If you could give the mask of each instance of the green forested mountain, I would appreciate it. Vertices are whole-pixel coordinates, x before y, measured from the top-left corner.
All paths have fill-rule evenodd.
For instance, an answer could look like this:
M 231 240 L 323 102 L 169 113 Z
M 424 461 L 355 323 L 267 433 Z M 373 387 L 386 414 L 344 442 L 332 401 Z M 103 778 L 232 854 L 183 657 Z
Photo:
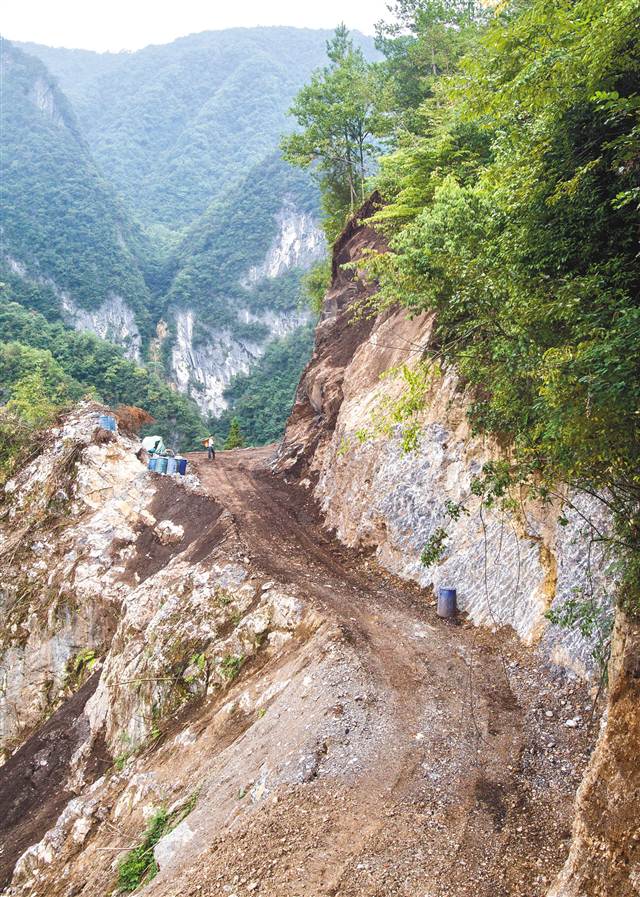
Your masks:
M 14 302 L 83 331 L 90 331 L 125 348 L 127 354 L 196 399 L 203 413 L 218 413 L 224 405 L 221 395 L 238 374 L 226 401 L 246 399 L 240 380 L 263 396 L 260 375 L 273 379 L 273 360 L 276 356 L 287 381 L 247 433 L 254 440 L 280 433 L 288 410 L 281 396 L 292 395 L 309 335 L 280 339 L 301 321 L 301 274 L 322 249 L 318 236 L 319 197 L 310 175 L 284 163 L 279 154 L 279 138 L 294 125 L 286 113 L 295 94 L 315 67 L 324 63 L 329 32 L 281 28 L 256 28 L 199 34 L 134 53 L 104 54 L 5 42 L 2 141 L 3 234 L 1 278 Z M 107 378 L 101 372 L 113 347 L 100 342 L 101 367 L 90 362 L 81 377 L 66 356 L 62 372 L 84 388 L 92 383 L 105 400 L 127 401 L 122 379 L 132 373 L 116 351 Z M 54 338 L 94 358 L 98 346 L 64 330 Z M 168 420 L 175 412 L 162 416 L 151 394 L 157 386 L 151 381 L 138 398 L 156 417 Z M 0 325 L 0 340 L 21 341 L 5 314 Z M 355 36 L 368 58 L 375 53 L 372 39 Z M 28 347 L 50 352 L 50 346 L 36 343 L 30 326 Z M 274 339 L 274 348 L 259 362 L 260 356 Z M 251 366 L 258 364 L 257 381 L 251 380 Z
M 239 333 L 243 331 L 237 310 L 266 311 L 291 311 L 300 301 L 300 272 L 293 268 L 276 277 L 265 277 L 252 284 L 246 280 L 251 268 L 265 259 L 272 243 L 279 235 L 274 223 L 283 207 L 313 218 L 318 212 L 317 190 L 306 175 L 285 164 L 276 153 L 253 167 L 246 177 L 218 200 L 214 201 L 186 235 L 175 255 L 175 274 L 166 296 L 167 308 L 164 315 L 169 319 L 176 308 L 189 308 L 197 311 L 200 323 L 224 325 Z
M 283 132 L 292 128 L 286 113 L 293 97 L 315 67 L 325 62 L 325 44 L 331 32 L 280 27 L 276 28 L 242 28 L 192 35 L 163 46 L 151 46 L 134 53 L 101 54 L 24 44 L 24 48 L 44 61 L 72 102 L 84 134 L 102 171 L 145 225 L 160 224 L 172 230 L 186 227 L 208 208 L 209 204 L 248 173 L 254 164 L 274 151 Z M 369 55 L 374 52 L 373 41 L 360 35 L 359 39 Z
M 185 346 L 181 362 L 171 361 L 177 312 L 193 317 L 193 342 L 201 349 L 196 364 L 213 364 L 226 382 L 256 358 L 256 348 L 283 331 L 277 315 L 295 312 L 299 301 L 301 269 L 310 262 L 310 253 L 291 251 L 280 266 L 259 272 L 285 226 L 313 228 L 318 216 L 318 195 L 309 177 L 284 164 L 276 153 L 280 135 L 289 125 L 286 114 L 292 96 L 323 56 L 328 33 L 279 28 L 237 30 L 196 35 L 136 53 L 106 54 L 5 43 L 2 142 L 4 203 L 2 277 L 14 302 L 129 346 L 131 356 L 152 354 L 154 371 L 190 392 L 199 370 L 188 370 L 188 385 L 174 371 L 174 363 L 191 364 L 190 347 Z M 227 333 L 246 343 L 236 345 L 227 375 L 221 342 Z M 162 319 L 169 326 L 160 353 L 150 340 Z M 195 391 L 202 408 L 209 408 L 205 394 Z
M 0 163 L 2 170 L 0 192 L 2 240 L 1 279 L 13 283 L 19 300 L 53 318 L 61 316 L 63 292 L 74 304 L 87 309 L 96 307 L 109 298 L 118 295 L 135 314 L 140 330 L 146 331 L 150 317 L 148 291 L 133 252 L 136 236 L 127 214 L 95 166 L 70 104 L 40 61 L 22 52 L 9 42 L 3 40 L 1 53 L 2 83 Z
M 136 365 L 124 357 L 120 349 L 88 333 L 82 333 L 69 329 L 59 322 L 51 323 L 37 312 L 28 310 L 5 295 L 0 300 L 0 406 L 28 390 L 36 394 L 39 406 L 52 407 L 76 400 L 88 392 L 114 407 L 120 404 L 141 406 L 157 420 L 150 429 L 164 433 L 170 442 L 183 448 L 194 447 L 204 432 L 204 425 L 196 407 L 191 401 L 177 393 L 148 370 Z

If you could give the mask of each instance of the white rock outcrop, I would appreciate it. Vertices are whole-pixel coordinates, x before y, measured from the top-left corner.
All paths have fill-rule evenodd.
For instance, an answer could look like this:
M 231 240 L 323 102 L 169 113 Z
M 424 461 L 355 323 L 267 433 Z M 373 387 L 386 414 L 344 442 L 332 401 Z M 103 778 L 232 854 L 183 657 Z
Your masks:
M 290 198 L 285 198 L 282 206 L 276 216 L 277 233 L 262 263 L 251 267 L 242 282 L 244 286 L 252 286 L 264 279 L 274 279 L 292 268 L 306 268 L 324 255 L 325 251 L 323 235 L 312 215 L 297 208 Z
M 54 87 L 50 80 L 40 76 L 35 78 L 29 91 L 29 98 L 34 105 L 48 118 L 58 126 L 64 126 L 66 123 L 63 115 L 56 101 L 56 96 Z
M 204 414 L 218 416 L 228 406 L 223 394 L 235 374 L 247 374 L 263 353 L 271 340 L 283 337 L 309 321 L 311 315 L 304 309 L 292 309 L 285 311 L 239 307 L 236 311 L 240 324 L 256 324 L 264 326 L 268 332 L 265 339 L 253 340 L 240 337 L 231 328 L 200 325 L 198 339 L 194 342 L 194 326 L 197 317 L 192 309 L 178 309 L 175 313 L 175 339 L 171 354 L 171 378 L 179 390 L 190 395 Z M 277 232 L 262 262 L 250 268 L 239 284 L 249 291 L 262 281 L 274 279 L 295 268 L 304 269 L 323 256 L 325 251 L 323 235 L 312 215 L 297 208 L 290 198 L 286 198 L 275 218 Z
M 256 342 L 238 337 L 228 328 L 202 327 L 203 334 L 198 341 L 194 341 L 195 314 L 190 310 L 178 310 L 175 315 L 175 339 L 171 355 L 172 378 L 179 390 L 191 396 L 204 414 L 218 415 L 224 411 L 228 404 L 224 397 L 224 391 L 236 374 L 246 374 L 265 351 L 267 342 Z M 295 311 L 288 313 L 266 312 L 262 314 L 255 314 L 246 310 L 240 310 L 237 315 L 242 323 L 262 323 L 269 329 L 269 339 L 283 336 L 301 326 L 308 318 L 307 313 Z
M 102 650 L 109 639 L 112 614 L 128 590 L 122 578 L 127 552 L 135 541 L 144 509 L 156 493 L 151 479 L 135 455 L 139 443 L 122 435 L 107 441 L 96 441 L 99 411 L 88 405 L 67 417 L 44 452 L 5 486 L 5 516 L 0 528 L 0 605 L 5 623 L 0 635 L 0 746 L 7 751 L 61 700 L 73 660 L 82 651 Z M 39 523 L 41 515 L 62 514 L 53 531 Z
M 122 347 L 126 357 L 133 361 L 140 362 L 142 338 L 133 313 L 121 296 L 113 294 L 96 309 L 87 310 L 78 306 L 68 294 L 61 293 L 63 313 L 66 323 L 80 331 L 88 331 L 103 339 Z

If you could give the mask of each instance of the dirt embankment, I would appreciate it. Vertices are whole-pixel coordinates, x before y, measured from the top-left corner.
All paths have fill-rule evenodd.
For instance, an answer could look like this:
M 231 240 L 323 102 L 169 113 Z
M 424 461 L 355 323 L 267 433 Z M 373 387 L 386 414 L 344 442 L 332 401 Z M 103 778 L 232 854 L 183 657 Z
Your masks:
M 217 897 L 221 894 L 273 897 L 463 895 L 478 897 L 541 897 L 566 858 L 574 794 L 589 754 L 593 732 L 587 725 L 567 730 L 564 717 L 584 709 L 589 694 L 573 679 L 545 667 L 508 632 L 494 633 L 436 618 L 431 593 L 387 574 L 369 554 L 345 548 L 326 528 L 309 491 L 272 473 L 269 449 L 221 453 L 215 463 L 192 457 L 206 495 L 187 494 L 169 480 L 153 476 L 138 487 L 151 497 L 125 547 L 118 588 L 126 589 L 120 620 L 87 715 L 95 724 L 103 711 L 114 752 L 127 744 L 117 733 L 142 730 L 152 734 L 91 787 L 90 766 L 72 793 L 67 786 L 71 755 L 84 732 L 84 692 L 78 693 L 49 722 L 60 734 L 59 762 L 20 806 L 27 827 L 13 827 L 14 853 L 55 825 L 22 862 L 8 894 L 31 897 L 89 897 L 113 891 L 119 857 L 137 844 L 153 810 L 196 800 L 194 809 L 159 852 L 159 875 L 145 888 L 150 897 Z M 44 727 L 14 758 L 6 773 L 17 796 L 50 729 Z M 229 660 L 240 664 L 208 688 Z M 101 761 L 110 756 L 94 741 Z
M 380 197 L 376 192 L 363 206 L 356 217 L 348 224 L 336 242 L 333 252 L 331 286 L 325 298 L 321 317 L 316 329 L 314 353 L 302 376 L 286 431 L 285 440 L 278 453 L 278 468 L 301 478 L 314 474 L 314 457 L 322 451 L 322 447 L 331 437 L 343 398 L 343 384 L 345 371 L 357 351 L 366 341 L 374 325 L 372 316 L 354 314 L 356 307 L 360 307 L 375 291 L 375 287 L 359 276 L 356 269 L 342 267 L 355 264 L 368 251 L 384 251 L 387 243 L 380 234 L 364 223 L 380 207 Z
M 607 614 L 616 586 L 598 534 L 611 524 L 603 504 L 584 495 L 571 496 L 573 507 L 559 526 L 557 508 L 526 506 L 522 521 L 481 508 L 473 496 L 470 482 L 497 448 L 471 434 L 467 420 L 468 401 L 453 369 L 433 378 L 421 411 L 412 422 L 418 425 L 415 450 L 406 454 L 398 422 L 380 438 L 375 437 L 376 422 L 398 397 L 403 385 L 393 371 L 406 365 L 413 369 L 431 344 L 432 316 L 424 314 L 410 321 L 404 312 L 391 310 L 373 320 L 353 322 L 353 307 L 368 300 L 375 288 L 354 276 L 353 266 L 367 248 L 384 249 L 384 243 L 370 227 L 353 222 L 336 243 L 332 283 L 318 328 L 315 353 L 304 373 L 274 467 L 290 481 L 312 485 L 325 519 L 348 545 L 371 547 L 382 567 L 425 585 L 456 584 L 460 601 L 476 624 L 512 626 L 524 640 L 539 646 L 539 656 L 594 677 L 593 643 L 581 632 L 548 625 L 543 614 L 550 606 L 558 612 L 580 592 L 598 595 Z M 553 893 L 554 897 L 629 897 L 640 892 L 639 834 L 640 800 L 637 736 L 640 714 L 636 688 L 638 661 L 637 624 L 619 620 L 615 634 L 607 724 L 600 734 L 597 750 L 579 795 L 571 857 Z M 420 560 L 422 548 L 438 527 L 447 530 L 447 545 L 441 563 L 426 571 Z M 590 701 L 581 707 L 568 700 L 561 708 L 571 707 L 575 716 L 565 720 L 569 728 L 591 718 Z M 528 693 L 521 707 L 543 706 L 547 692 L 541 680 L 540 694 Z M 454 522 L 443 511 L 446 498 L 466 511 Z M 479 800 L 490 794 L 498 818 L 501 812 L 495 789 L 480 785 Z M 524 879 L 521 893 L 532 894 L 540 879 Z M 520 799 L 530 791 L 527 778 L 519 784 Z M 543 882 L 552 883 L 554 866 L 550 864 Z M 552 755 L 557 744 L 554 736 L 546 746 Z M 577 745 L 572 760 L 585 761 Z M 366 219 L 373 210 L 367 205 L 360 216 Z M 568 829 L 557 836 L 567 845 Z M 554 718 L 558 708 L 544 710 Z

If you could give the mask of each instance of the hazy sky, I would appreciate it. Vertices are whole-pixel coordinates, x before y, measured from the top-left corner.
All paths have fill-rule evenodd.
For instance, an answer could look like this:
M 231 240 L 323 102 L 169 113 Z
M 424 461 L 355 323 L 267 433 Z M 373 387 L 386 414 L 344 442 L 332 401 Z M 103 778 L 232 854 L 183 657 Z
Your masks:
M 238 26 L 277 25 L 318 28 L 332 28 L 342 20 L 351 28 L 372 34 L 374 22 L 387 15 L 387 0 L 4 0 L 0 21 L 0 33 L 12 40 L 32 41 L 49 45 L 105 51 L 134 50 L 152 43 L 166 43 L 180 36 L 200 31 Z

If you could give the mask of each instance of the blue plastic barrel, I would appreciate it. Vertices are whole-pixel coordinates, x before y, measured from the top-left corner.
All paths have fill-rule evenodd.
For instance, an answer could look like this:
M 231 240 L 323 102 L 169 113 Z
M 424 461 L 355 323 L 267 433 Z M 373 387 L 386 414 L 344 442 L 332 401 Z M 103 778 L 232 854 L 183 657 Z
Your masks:
M 175 474 L 178 468 L 178 464 L 175 458 L 169 457 L 167 460 L 166 474 Z
M 455 616 L 457 609 L 457 594 L 456 589 L 442 587 L 438 589 L 437 612 L 438 616 L 445 618 L 449 618 Z
M 148 462 L 148 470 L 153 471 L 155 470 L 156 463 L 156 459 L 154 458 L 150 458 Z
M 115 418 L 109 415 L 100 415 L 99 420 L 99 426 L 105 430 L 116 431 L 117 424 Z
M 156 459 L 156 466 L 155 471 L 161 474 L 165 474 L 167 471 L 167 463 L 169 459 L 165 457 L 160 457 Z
M 178 468 L 178 473 L 183 476 L 186 474 L 187 464 L 188 463 L 187 459 L 182 458 L 177 460 Z

